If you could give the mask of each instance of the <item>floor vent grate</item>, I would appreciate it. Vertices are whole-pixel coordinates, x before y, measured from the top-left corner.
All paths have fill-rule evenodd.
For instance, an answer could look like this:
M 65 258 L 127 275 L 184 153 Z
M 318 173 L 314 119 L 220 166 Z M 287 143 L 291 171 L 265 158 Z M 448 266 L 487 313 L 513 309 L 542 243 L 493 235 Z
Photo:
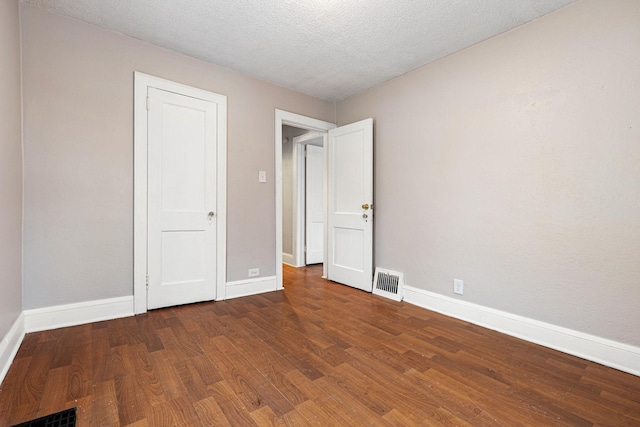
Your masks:
M 400 302 L 403 298 L 404 274 L 399 272 L 379 268 L 375 268 L 375 272 L 373 286 L 373 293 L 377 295 L 383 296 Z

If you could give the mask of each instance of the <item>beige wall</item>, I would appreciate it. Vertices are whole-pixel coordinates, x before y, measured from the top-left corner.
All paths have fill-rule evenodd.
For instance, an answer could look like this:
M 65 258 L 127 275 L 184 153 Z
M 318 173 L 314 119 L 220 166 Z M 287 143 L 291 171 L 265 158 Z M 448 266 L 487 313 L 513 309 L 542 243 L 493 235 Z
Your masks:
M 293 254 L 293 184 L 294 180 L 293 175 L 293 142 L 291 137 L 284 134 L 291 128 L 283 126 L 282 164 L 282 252 L 291 255 Z
M 534 22 L 446 58 L 339 103 L 337 114 L 340 125 L 368 117 L 375 117 L 375 145 L 376 265 L 406 272 L 407 284 L 451 297 L 454 277 L 465 280 L 465 294 L 459 299 L 633 345 L 640 345 L 640 308 L 640 108 L 640 8 L 637 0 L 585 0 Z
M 275 275 L 275 234 L 274 139 L 275 107 L 329 121 L 335 116 L 332 104 L 247 77 L 235 72 L 150 45 L 146 43 L 38 9 L 22 5 L 25 149 L 24 305 L 26 309 L 128 295 L 132 295 L 133 177 L 133 72 L 138 71 L 223 94 L 228 96 L 228 281 L 247 279 L 247 268 L 259 267 L 263 276 Z M 268 185 L 258 183 L 258 169 L 267 171 Z
M 0 5 L 0 180 L 0 340 L 5 336 L 22 310 L 22 161 L 20 43 L 19 12 L 18 0 L 1 0 Z

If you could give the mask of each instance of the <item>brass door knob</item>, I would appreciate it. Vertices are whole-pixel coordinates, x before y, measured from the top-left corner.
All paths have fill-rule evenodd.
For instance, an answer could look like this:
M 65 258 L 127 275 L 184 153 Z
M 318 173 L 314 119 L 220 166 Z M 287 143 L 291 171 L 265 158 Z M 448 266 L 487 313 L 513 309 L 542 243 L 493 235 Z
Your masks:
M 363 210 L 368 210 L 370 206 L 368 205 L 370 204 L 363 204 L 362 207 Z

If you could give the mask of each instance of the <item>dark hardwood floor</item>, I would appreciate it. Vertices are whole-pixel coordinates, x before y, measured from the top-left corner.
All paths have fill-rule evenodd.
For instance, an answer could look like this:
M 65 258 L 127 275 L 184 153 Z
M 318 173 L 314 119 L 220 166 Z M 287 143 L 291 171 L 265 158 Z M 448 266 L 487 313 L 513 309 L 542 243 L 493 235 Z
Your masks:
M 0 389 L 0 426 L 11 425 L 77 405 L 79 426 L 303 426 L 310 425 L 333 426 L 491 425 L 506 426 L 640 426 L 640 378 L 406 304 L 398 303 L 320 279 L 321 267 L 284 268 L 285 291 L 241 298 L 223 302 L 196 304 L 152 311 L 144 315 L 27 335 Z

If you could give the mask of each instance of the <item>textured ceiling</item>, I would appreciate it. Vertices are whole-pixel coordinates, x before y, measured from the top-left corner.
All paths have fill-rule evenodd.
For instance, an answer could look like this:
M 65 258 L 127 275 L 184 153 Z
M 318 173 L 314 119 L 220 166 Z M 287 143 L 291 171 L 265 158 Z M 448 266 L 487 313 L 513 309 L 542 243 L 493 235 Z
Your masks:
M 27 3 L 113 30 L 307 94 L 331 101 L 337 101 L 537 18 L 576 0 L 233 0 L 22 0 Z

